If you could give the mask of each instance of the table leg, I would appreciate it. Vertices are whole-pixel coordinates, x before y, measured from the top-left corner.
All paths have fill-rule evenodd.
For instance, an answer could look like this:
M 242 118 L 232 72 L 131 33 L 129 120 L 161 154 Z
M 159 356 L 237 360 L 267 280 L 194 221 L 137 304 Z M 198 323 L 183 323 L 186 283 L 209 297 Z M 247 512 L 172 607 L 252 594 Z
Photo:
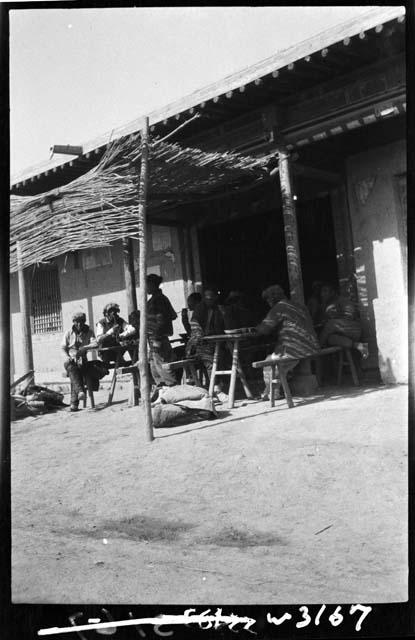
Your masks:
M 220 346 L 219 342 L 216 342 L 213 360 L 211 376 L 209 386 L 209 397 L 213 397 L 214 386 L 215 384 L 216 371 L 218 366 L 219 356 L 219 352 Z
M 233 347 L 232 358 L 232 362 L 230 382 L 228 404 L 228 408 L 234 408 L 235 389 L 239 356 L 238 357 L 239 348 L 238 341 L 235 341 Z
M 244 373 L 242 367 L 239 362 L 239 357 L 238 360 L 238 366 L 237 364 L 238 375 L 241 381 L 245 394 L 248 399 L 253 399 L 253 395 L 248 385 L 245 374 Z

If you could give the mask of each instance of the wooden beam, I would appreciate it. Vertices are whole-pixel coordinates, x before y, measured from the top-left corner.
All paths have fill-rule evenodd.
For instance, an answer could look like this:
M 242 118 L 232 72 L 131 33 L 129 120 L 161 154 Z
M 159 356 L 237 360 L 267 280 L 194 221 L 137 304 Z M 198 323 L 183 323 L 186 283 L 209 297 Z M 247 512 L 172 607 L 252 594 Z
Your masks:
M 147 285 L 146 281 L 147 267 L 147 242 L 146 215 L 148 180 L 149 131 L 149 120 L 145 117 L 144 126 L 141 133 L 141 159 L 140 180 L 138 192 L 138 222 L 139 244 L 139 265 L 140 281 L 139 298 L 140 320 L 139 355 L 140 386 L 142 414 L 144 418 L 146 437 L 148 441 L 152 441 L 154 437 L 152 422 L 150 395 L 150 389 L 147 348 Z
M 318 180 L 332 184 L 339 184 L 341 181 L 341 176 L 334 172 L 323 170 L 308 166 L 303 165 L 295 162 L 296 163 L 292 163 L 292 170 L 294 174 L 299 175 Z
M 137 305 L 136 286 L 134 266 L 134 258 L 133 243 L 131 238 L 124 238 L 122 241 L 122 247 L 124 270 L 124 275 L 126 288 L 127 306 L 128 315 L 129 314 L 137 310 Z
M 31 331 L 30 311 L 29 290 L 27 286 L 27 276 L 26 271 L 22 266 L 22 254 L 20 241 L 16 241 L 16 249 L 18 269 L 18 280 L 19 298 L 22 333 L 23 363 L 23 368 L 25 373 L 29 371 L 34 370 L 33 361 L 32 334 Z
M 305 63 L 312 69 L 319 72 L 324 74 L 327 75 L 332 72 L 332 69 L 330 65 L 328 65 L 324 62 L 323 64 L 316 61 L 316 59 L 311 56 L 306 56 L 306 58 L 304 58 Z

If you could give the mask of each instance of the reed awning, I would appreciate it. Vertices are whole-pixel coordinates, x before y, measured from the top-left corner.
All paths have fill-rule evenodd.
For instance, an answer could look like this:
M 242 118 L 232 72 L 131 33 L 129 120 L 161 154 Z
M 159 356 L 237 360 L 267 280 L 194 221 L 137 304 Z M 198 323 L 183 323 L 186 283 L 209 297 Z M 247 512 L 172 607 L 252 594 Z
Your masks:
M 17 271 L 16 241 L 20 243 L 21 268 L 44 262 L 71 251 L 105 246 L 126 237 L 138 238 L 138 226 L 137 222 L 138 202 L 137 195 L 141 154 L 140 145 L 140 134 L 113 142 L 97 166 L 72 182 L 57 189 L 33 197 L 11 196 L 10 243 L 10 272 Z M 264 156 L 259 158 L 249 157 L 234 153 L 212 153 L 193 148 L 184 148 L 177 144 L 155 139 L 150 145 L 150 160 L 148 190 L 148 216 L 170 208 L 236 192 L 267 177 L 276 158 Z

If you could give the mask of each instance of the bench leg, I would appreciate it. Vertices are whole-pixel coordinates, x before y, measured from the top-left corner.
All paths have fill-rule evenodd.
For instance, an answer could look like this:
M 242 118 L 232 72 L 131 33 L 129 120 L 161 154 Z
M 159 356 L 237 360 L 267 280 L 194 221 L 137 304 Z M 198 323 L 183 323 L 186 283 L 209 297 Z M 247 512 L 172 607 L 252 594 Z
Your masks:
M 192 380 L 194 385 L 197 386 L 198 384 L 198 377 L 195 365 L 192 363 L 193 364 L 189 364 L 189 368 L 190 376 L 189 376 Z
M 95 410 L 94 394 L 91 381 L 88 378 L 86 382 L 88 396 L 90 401 L 91 408 Z M 86 405 L 86 396 L 84 402 L 84 408 Z
M 288 384 L 287 377 L 287 372 L 284 367 L 284 365 L 278 365 L 277 363 L 279 378 L 283 388 L 287 403 L 289 408 L 293 408 L 294 405 L 290 388 Z
M 218 367 L 219 355 L 219 350 L 220 346 L 219 343 L 216 343 L 215 348 L 212 367 L 211 376 L 209 386 L 209 396 L 212 397 L 213 395 L 214 388 L 217 368 Z
M 276 366 L 275 364 L 271 366 L 271 370 L 270 391 L 269 389 L 270 397 L 270 404 L 271 408 L 275 408 L 275 391 L 276 385 L 274 381 L 275 379 L 275 372 Z
M 131 372 L 130 391 L 130 395 L 129 402 L 130 406 L 138 406 L 139 404 L 140 389 L 139 378 L 139 372 Z
M 318 357 L 314 359 L 315 365 L 315 373 L 317 380 L 318 386 L 321 387 L 323 382 L 323 364 L 320 358 Z
M 117 379 L 117 367 L 114 368 L 114 369 L 110 387 L 110 389 L 108 397 L 108 404 L 109 406 L 112 402 L 115 390 L 116 383 Z
M 342 349 L 339 353 L 338 364 L 337 383 L 338 386 L 340 386 L 342 379 L 343 368 L 344 360 L 343 350 Z
M 351 371 L 353 382 L 355 386 L 360 386 L 360 383 L 357 374 L 356 368 L 353 359 L 352 354 L 349 348 L 344 348 L 346 355 Z
M 234 407 L 235 390 L 237 373 L 239 358 L 238 352 L 239 352 L 238 346 L 238 342 L 236 341 L 233 346 L 232 359 L 231 373 L 230 382 L 229 392 L 228 407 L 230 409 Z

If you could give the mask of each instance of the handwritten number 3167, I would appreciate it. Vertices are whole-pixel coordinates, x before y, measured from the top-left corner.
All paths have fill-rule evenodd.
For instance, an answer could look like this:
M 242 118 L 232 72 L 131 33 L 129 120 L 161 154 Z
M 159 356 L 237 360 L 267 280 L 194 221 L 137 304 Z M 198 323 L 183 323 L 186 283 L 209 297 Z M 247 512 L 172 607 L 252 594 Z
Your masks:
M 355 627 L 356 631 L 361 631 L 361 626 L 363 621 L 372 609 L 372 607 L 358 604 L 350 606 L 349 614 L 352 615 L 358 611 L 360 611 L 361 615 L 357 621 Z M 312 622 L 312 618 L 309 614 L 309 610 L 307 606 L 301 606 L 299 609 L 302 615 L 302 620 L 296 623 L 296 628 L 302 628 L 307 626 Z M 345 617 L 340 613 L 341 609 L 341 606 L 337 606 L 334 612 L 328 618 L 333 627 L 339 626 Z M 292 618 L 291 614 L 286 613 L 280 618 L 273 617 L 268 612 L 267 617 L 267 622 L 276 625 L 282 624 L 283 622 Z M 318 626 L 322 615 L 327 606 L 323 604 L 320 608 L 314 620 L 314 624 Z

